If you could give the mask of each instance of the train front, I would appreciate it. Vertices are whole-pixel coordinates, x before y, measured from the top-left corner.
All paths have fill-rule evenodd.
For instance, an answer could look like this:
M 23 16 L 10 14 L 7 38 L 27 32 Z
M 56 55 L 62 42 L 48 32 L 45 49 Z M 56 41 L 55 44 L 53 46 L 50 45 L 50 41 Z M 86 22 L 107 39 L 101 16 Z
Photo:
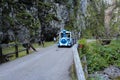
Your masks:
M 58 47 L 63 47 L 61 46 L 67 47 L 71 47 L 72 46 L 72 42 L 71 33 L 70 31 L 62 30 L 59 34 L 59 38 Z

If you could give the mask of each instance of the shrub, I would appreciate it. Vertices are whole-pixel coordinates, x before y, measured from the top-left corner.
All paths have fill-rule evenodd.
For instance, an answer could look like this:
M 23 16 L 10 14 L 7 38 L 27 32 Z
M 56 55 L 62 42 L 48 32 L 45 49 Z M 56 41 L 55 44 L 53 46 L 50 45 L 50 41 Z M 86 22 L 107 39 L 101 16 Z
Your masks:
M 114 65 L 120 67 L 120 60 L 119 56 L 120 58 L 120 54 L 119 50 L 120 52 L 120 46 L 119 48 L 120 44 L 118 42 L 114 41 L 113 41 L 108 45 L 104 46 L 99 43 L 95 43 L 95 42 L 87 44 L 84 48 L 86 48 L 83 50 L 86 50 L 81 52 L 80 50 L 81 54 L 80 52 L 80 57 L 83 57 L 81 56 L 86 55 L 88 67 L 88 72 L 90 73 L 94 73 L 95 71 L 99 71 L 104 69 L 104 68 L 109 66 L 110 65 Z
M 78 40 L 78 44 L 86 44 L 87 43 L 86 39 L 82 38 L 83 39 Z

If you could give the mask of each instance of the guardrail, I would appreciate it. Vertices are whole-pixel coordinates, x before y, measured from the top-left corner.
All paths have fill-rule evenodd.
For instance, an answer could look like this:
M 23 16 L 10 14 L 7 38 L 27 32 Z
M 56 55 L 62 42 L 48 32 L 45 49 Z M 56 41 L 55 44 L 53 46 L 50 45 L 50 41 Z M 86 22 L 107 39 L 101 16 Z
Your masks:
M 20 49 L 19 51 L 18 47 L 21 45 L 23 46 L 23 44 L 4 44 L 0 44 L 0 63 L 2 63 L 10 60 L 7 58 L 12 57 L 12 56 L 14 53 L 17 59 L 19 56 L 19 52 L 26 51 L 26 54 L 29 54 L 29 47 L 27 45 L 26 48 Z M 15 49 L 15 51 L 6 53 L 6 54 L 3 53 L 3 49 L 8 47 L 14 47 Z M 27 43 L 26 43 L 24 44 L 29 44 Z
M 81 61 L 79 57 L 77 48 L 77 44 L 76 43 L 73 47 L 74 62 L 76 71 L 77 77 L 78 80 L 86 80 L 85 77 L 85 76 L 82 66 Z

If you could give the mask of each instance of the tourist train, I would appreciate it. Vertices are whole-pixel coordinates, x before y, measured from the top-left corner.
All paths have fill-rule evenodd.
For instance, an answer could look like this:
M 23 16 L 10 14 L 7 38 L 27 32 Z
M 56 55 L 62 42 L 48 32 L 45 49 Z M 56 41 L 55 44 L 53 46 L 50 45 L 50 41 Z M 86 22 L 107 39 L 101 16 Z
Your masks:
M 66 30 L 62 30 L 61 32 L 60 30 L 59 36 L 58 47 L 62 47 L 62 46 L 66 47 L 70 47 L 74 44 L 72 36 L 72 33 L 71 32 Z

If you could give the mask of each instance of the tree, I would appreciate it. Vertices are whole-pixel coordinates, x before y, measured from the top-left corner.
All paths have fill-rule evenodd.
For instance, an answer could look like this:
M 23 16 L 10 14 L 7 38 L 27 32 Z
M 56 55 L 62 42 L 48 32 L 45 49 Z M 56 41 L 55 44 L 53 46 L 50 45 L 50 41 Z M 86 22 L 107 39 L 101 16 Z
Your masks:
M 106 36 L 106 38 L 110 38 L 110 22 L 112 18 L 114 10 L 117 8 L 116 1 L 117 0 L 114 0 L 112 4 L 113 5 L 111 5 L 106 9 L 105 10 L 105 19 L 104 17 L 105 24 Z

